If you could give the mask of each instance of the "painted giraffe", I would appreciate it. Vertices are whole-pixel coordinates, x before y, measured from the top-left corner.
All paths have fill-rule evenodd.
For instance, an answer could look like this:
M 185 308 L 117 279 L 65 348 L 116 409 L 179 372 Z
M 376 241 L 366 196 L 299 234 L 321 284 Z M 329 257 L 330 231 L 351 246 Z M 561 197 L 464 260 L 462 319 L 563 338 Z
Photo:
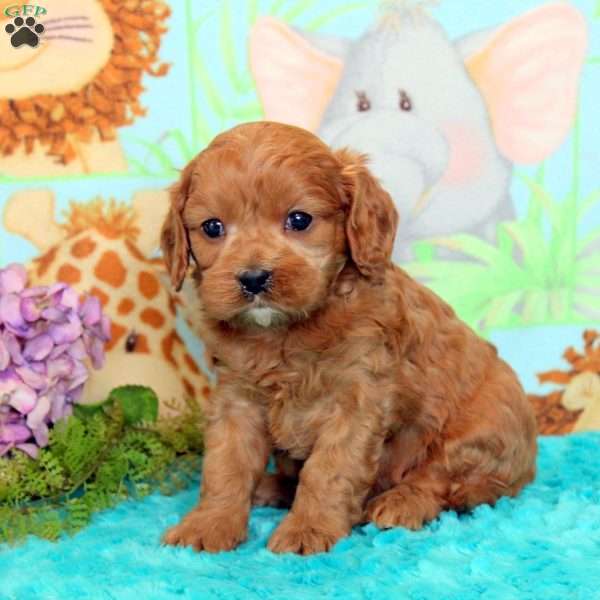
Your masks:
M 29 264 L 30 285 L 42 285 L 63 281 L 78 290 L 97 295 L 112 322 L 112 337 L 106 348 L 106 364 L 101 370 L 92 374 L 84 392 L 84 402 L 98 402 L 105 398 L 112 387 L 124 384 L 143 384 L 153 388 L 161 400 L 161 414 L 168 412 L 165 402 L 191 396 L 202 398 L 209 394 L 208 381 L 188 352 L 176 328 L 177 299 L 161 279 L 162 260 L 150 257 L 158 245 L 158 234 L 167 203 L 164 193 L 147 191 L 135 193 L 131 206 L 96 199 L 88 203 L 71 203 L 65 223 L 58 225 L 54 218 L 54 197 L 48 190 L 28 190 L 13 194 L 5 207 L 5 225 L 7 230 L 22 235 L 34 244 L 42 253 Z

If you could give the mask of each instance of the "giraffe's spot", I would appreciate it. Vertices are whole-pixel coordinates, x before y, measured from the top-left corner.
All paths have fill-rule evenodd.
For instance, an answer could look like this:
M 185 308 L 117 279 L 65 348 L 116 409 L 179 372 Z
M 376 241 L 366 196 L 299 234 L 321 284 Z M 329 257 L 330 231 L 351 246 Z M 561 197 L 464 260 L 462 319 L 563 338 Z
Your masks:
M 155 275 L 147 271 L 140 271 L 138 278 L 138 286 L 141 293 L 144 297 L 148 299 L 152 299 L 158 294 L 160 287 L 159 281 Z
M 210 393 L 210 387 L 206 386 L 203 386 L 202 391 L 202 393 L 204 397 L 208 397 Z
M 38 277 L 42 277 L 47 271 L 50 266 L 54 261 L 56 256 L 57 250 L 57 246 L 54 246 L 41 256 L 36 259 L 37 265 L 37 273 Z
M 126 328 L 121 326 L 114 322 L 111 322 L 111 339 L 107 343 L 105 348 L 107 352 L 108 351 L 115 347 L 120 340 L 125 334 L 127 330 Z
M 200 372 L 196 363 L 194 359 L 186 352 L 184 354 L 184 359 L 188 367 L 193 373 L 197 374 Z
M 71 253 L 74 257 L 79 259 L 84 258 L 88 256 L 93 252 L 96 247 L 96 243 L 89 237 L 84 238 L 79 240 L 72 245 L 71 249 Z
M 191 398 L 195 397 L 195 390 L 193 386 L 189 381 L 187 378 L 183 377 L 182 380 L 186 394 Z
M 161 257 L 155 257 L 153 258 L 149 258 L 148 261 L 149 262 L 155 266 L 159 268 L 165 268 L 165 263 L 163 258 Z
M 128 298 L 122 299 L 117 308 L 118 313 L 122 315 L 127 315 L 132 311 L 134 307 L 134 303 L 132 299 Z
M 135 351 L 141 353 L 145 353 L 149 354 L 150 352 L 148 341 L 146 335 L 142 334 L 138 334 L 138 337 Z
M 162 340 L 161 344 L 163 353 L 168 362 L 172 364 L 177 367 L 178 366 L 173 354 L 173 349 L 175 344 L 181 344 L 181 338 L 174 329 Z
M 91 294 L 97 297 L 100 301 L 103 307 L 106 306 L 109 300 L 109 296 L 97 287 L 95 286 L 91 288 L 90 293 Z
M 81 274 L 80 270 L 73 266 L 69 264 L 63 264 L 58 270 L 57 275 L 57 279 L 62 282 L 72 285 L 77 284 L 81 279 Z
M 111 250 L 105 251 L 94 269 L 94 274 L 101 280 L 116 288 L 122 286 L 125 281 L 126 275 L 126 270 L 122 262 L 117 253 Z
M 169 302 L 168 300 L 169 307 L 169 311 L 174 317 L 176 314 L 176 304 L 174 299 L 173 296 L 169 296 Z
M 165 322 L 165 318 L 161 312 L 153 308 L 146 308 L 141 312 L 140 316 L 141 320 L 156 329 L 161 328 Z
M 142 261 L 146 261 L 148 260 L 146 256 L 144 256 L 137 246 L 129 240 L 126 240 L 125 243 L 126 246 L 131 255 L 138 260 Z

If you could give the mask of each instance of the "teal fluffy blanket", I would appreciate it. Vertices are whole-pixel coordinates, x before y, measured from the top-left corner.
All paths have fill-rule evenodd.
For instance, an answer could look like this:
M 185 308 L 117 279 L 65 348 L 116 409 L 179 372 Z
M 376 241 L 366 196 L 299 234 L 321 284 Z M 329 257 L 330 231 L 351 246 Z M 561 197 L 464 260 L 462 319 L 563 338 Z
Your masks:
M 55 544 L 32 540 L 20 548 L 0 548 L 0 596 L 1 600 L 76 599 L 160 600 L 165 599 L 289 599 L 308 600 L 312 598 L 462 600 L 477 598 L 509 600 L 582 598 L 588 600 L 600 598 L 600 435 L 588 434 L 561 438 L 541 438 L 538 477 L 517 499 L 502 499 L 495 507 L 481 506 L 471 514 L 459 516 L 449 512 L 418 533 L 399 529 L 380 531 L 372 525 L 356 528 L 350 537 L 339 542 L 331 553 L 307 557 L 274 555 L 265 548 L 269 536 L 285 513 L 274 509 L 253 510 L 248 541 L 234 552 L 213 555 L 159 545 L 160 534 L 196 504 L 197 486 L 174 497 L 154 495 L 141 502 L 127 502 L 96 517 L 93 525 L 75 537 Z

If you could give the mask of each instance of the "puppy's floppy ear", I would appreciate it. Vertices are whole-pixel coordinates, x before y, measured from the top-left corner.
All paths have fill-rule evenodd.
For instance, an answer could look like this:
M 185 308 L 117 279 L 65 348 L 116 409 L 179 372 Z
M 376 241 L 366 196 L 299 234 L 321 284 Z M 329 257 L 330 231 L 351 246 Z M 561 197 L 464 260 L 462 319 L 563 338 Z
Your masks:
M 188 237 L 184 227 L 182 214 L 189 191 L 193 164 L 191 162 L 181 174 L 180 180 L 169 189 L 170 199 L 170 208 L 161 231 L 161 247 L 164 261 L 172 284 L 177 292 L 181 289 L 189 263 L 190 250 L 188 242 Z
M 377 283 L 382 281 L 384 271 L 390 261 L 398 223 L 398 215 L 391 197 L 382 187 L 366 166 L 367 156 L 343 148 L 335 153 L 336 157 L 341 164 L 342 192 L 347 200 L 346 234 L 352 259 L 361 274 Z

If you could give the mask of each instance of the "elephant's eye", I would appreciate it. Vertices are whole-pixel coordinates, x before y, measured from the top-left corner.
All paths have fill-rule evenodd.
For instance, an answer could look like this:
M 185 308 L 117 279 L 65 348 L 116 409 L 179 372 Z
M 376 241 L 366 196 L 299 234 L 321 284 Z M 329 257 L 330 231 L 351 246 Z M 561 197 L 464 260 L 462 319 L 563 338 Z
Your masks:
M 399 90 L 399 108 L 404 111 L 410 111 L 412 108 L 412 103 L 410 98 L 404 90 Z
M 358 91 L 356 92 L 357 100 L 357 110 L 360 112 L 368 111 L 371 107 L 371 104 L 365 93 L 366 92 Z

